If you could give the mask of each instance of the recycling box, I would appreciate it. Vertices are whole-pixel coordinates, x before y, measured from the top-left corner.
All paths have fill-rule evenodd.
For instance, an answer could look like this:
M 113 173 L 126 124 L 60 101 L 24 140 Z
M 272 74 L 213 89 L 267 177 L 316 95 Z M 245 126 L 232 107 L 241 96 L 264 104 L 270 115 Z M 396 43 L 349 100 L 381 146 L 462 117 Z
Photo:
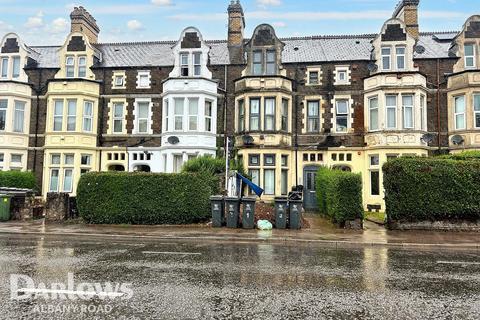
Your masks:
M 222 227 L 224 219 L 224 197 L 220 195 L 221 196 L 214 196 L 210 197 L 211 202 L 212 222 L 212 226 L 215 227 Z
M 11 213 L 10 209 L 11 203 L 11 199 L 12 197 L 8 195 L 3 195 L 2 193 L 0 196 L 0 221 L 9 221 L 11 217 Z
M 285 229 L 287 225 L 287 217 L 288 213 L 287 206 L 287 198 L 285 197 L 276 197 L 275 200 L 275 227 L 279 229 Z
M 238 197 L 226 197 L 225 200 L 226 216 L 227 224 L 227 228 L 238 228 L 239 212 L 239 204 L 240 202 Z
M 255 226 L 254 222 L 255 212 L 255 207 L 256 199 L 251 197 L 246 197 L 242 199 L 243 208 L 242 219 L 242 227 L 245 229 L 253 229 Z

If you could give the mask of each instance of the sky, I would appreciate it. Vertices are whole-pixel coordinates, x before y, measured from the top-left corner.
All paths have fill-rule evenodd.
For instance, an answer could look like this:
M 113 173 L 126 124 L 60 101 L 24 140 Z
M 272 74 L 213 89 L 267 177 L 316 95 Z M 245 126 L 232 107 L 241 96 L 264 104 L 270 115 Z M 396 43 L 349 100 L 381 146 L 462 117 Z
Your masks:
M 227 39 L 227 7 L 231 0 L 47 0 L 0 0 L 0 35 L 10 32 L 16 32 L 28 45 L 62 45 L 70 29 L 69 15 L 74 6 L 82 5 L 95 17 L 100 28 L 99 42 L 151 41 L 162 40 L 177 40 L 184 27 L 193 26 L 199 28 L 205 39 Z M 384 21 L 390 17 L 399 0 L 240 0 L 246 14 L 246 37 L 250 36 L 256 25 L 267 22 L 274 26 L 279 37 L 322 35 L 333 35 L 375 33 L 379 31 Z M 480 0 L 421 0 L 419 10 L 420 31 L 459 31 L 466 19 L 473 14 L 480 14 Z

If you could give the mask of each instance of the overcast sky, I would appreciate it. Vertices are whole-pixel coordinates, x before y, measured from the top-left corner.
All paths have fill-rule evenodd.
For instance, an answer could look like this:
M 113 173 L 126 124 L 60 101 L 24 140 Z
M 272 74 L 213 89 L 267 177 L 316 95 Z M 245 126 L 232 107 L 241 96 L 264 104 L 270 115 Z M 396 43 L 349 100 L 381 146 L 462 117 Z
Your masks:
M 182 29 L 188 26 L 197 26 L 207 39 L 226 39 L 227 27 L 227 19 L 226 10 L 231 0 L 62 0 L 0 0 L 0 35 L 12 31 L 17 32 L 28 44 L 35 45 L 61 44 L 70 29 L 69 14 L 74 6 L 83 5 L 96 19 L 101 29 L 100 42 L 140 41 L 153 40 L 177 40 Z M 390 17 L 398 0 L 241 0 L 246 16 L 246 37 L 251 34 L 256 25 L 263 23 L 273 24 L 279 37 L 317 35 L 375 33 L 379 31 L 383 22 Z M 480 0 L 421 0 L 419 11 L 421 31 L 441 31 L 460 30 L 466 18 L 474 14 L 480 14 Z

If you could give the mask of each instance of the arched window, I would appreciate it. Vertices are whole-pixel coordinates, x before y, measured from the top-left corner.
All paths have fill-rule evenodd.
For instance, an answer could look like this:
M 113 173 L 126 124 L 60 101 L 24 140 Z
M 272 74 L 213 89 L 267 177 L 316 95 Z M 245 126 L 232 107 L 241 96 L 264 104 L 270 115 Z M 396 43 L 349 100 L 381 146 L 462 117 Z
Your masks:
M 108 171 L 125 171 L 125 167 L 122 165 L 111 165 L 108 167 Z
M 151 172 L 150 166 L 146 165 L 138 165 L 134 167 L 134 172 Z

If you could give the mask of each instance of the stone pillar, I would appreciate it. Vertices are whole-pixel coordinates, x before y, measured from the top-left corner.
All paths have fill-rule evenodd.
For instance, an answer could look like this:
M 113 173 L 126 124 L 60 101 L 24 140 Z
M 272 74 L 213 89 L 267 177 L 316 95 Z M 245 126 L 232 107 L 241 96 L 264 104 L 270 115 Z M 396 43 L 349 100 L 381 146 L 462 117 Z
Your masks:
M 45 207 L 45 221 L 61 221 L 66 220 L 69 216 L 70 207 L 69 204 L 69 193 L 48 193 L 46 202 Z

